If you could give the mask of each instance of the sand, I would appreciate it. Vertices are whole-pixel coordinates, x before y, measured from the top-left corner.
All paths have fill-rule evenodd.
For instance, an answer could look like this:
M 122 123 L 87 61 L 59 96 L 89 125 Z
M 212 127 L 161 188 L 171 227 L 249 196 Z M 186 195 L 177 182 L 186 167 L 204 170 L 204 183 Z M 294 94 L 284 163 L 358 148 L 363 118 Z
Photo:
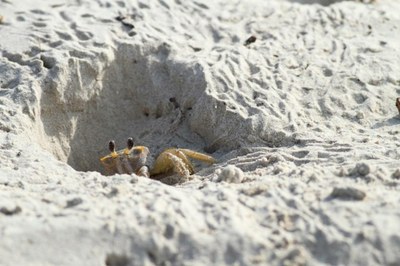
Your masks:
M 400 260 L 400 184 L 399 113 L 394 104 L 400 92 L 400 2 L 391 0 L 365 1 L 264 1 L 260 0 L 232 1 L 181 1 L 177 0 L 131 1 L 81 0 L 59 1 L 4 1 L 0 2 L 0 192 L 0 265 L 379 265 L 397 265 Z M 188 148 L 215 156 L 217 163 L 211 166 L 196 165 L 198 172 L 188 180 L 172 186 L 134 175 L 105 176 L 98 159 L 107 153 L 107 142 L 114 138 L 119 148 L 124 148 L 128 136 L 151 150 L 150 163 L 159 152 L 168 147 Z M 255 36 L 255 42 L 244 45 L 250 36 Z

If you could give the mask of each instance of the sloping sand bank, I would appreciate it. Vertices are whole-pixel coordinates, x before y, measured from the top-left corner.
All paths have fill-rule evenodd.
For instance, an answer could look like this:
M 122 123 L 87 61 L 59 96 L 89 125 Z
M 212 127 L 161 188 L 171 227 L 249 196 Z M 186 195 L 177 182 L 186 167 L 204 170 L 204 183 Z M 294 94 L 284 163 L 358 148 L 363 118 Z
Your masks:
M 182 1 L 176 0 L 128 1 L 81 0 L 62 2 L 30 0 L 14 2 L 3 0 L 0 4 L 0 192 L 0 265 L 343 265 L 396 265 L 400 260 L 400 182 L 399 113 L 394 104 L 400 92 L 400 1 L 382 0 L 369 4 L 356 1 L 227 1 Z M 168 147 L 183 147 L 210 154 L 219 162 L 212 166 L 197 165 L 198 171 L 189 181 L 173 186 L 133 175 L 104 176 L 98 159 L 107 153 L 107 142 L 114 138 L 121 149 L 128 137 L 134 137 L 137 144 L 149 146 L 152 161 L 157 153 Z M 250 36 L 256 37 L 255 42 L 243 45 Z

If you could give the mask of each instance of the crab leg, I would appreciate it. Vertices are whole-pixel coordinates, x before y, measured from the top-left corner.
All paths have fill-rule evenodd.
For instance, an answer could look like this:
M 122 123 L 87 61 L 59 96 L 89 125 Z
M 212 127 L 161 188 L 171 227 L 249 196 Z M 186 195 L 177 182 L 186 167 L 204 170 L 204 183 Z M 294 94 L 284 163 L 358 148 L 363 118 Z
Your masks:
M 149 170 L 147 166 L 142 166 L 137 172 L 136 174 L 139 176 L 141 176 L 149 178 L 150 176 Z
M 197 152 L 187 149 L 180 149 L 178 150 L 187 156 L 191 158 L 195 159 L 212 164 L 215 163 L 215 159 L 212 157 L 208 155 L 201 153 Z
M 173 169 L 173 162 L 172 162 L 168 152 L 164 151 L 159 155 L 153 165 L 152 169 L 150 171 L 150 175 L 152 176 L 167 173 L 171 172 Z
M 127 142 L 127 147 L 124 151 L 124 155 L 126 159 L 126 163 L 127 167 L 126 168 L 129 173 L 129 174 L 134 173 L 140 176 L 149 177 L 149 172 L 148 167 L 144 164 L 146 164 L 147 157 L 149 153 L 149 149 L 147 147 L 143 146 L 134 146 L 134 142 L 132 138 L 129 138 Z
M 119 173 L 120 174 L 133 174 L 146 177 L 151 177 L 155 179 L 159 179 L 166 176 L 176 174 L 187 177 L 195 172 L 194 167 L 190 159 L 194 159 L 211 164 L 215 162 L 214 158 L 208 155 L 187 149 L 170 148 L 165 150 L 159 154 L 150 170 L 146 165 L 147 157 L 149 153 L 149 149 L 144 146 L 134 146 L 134 142 L 132 138 L 128 138 L 126 149 L 115 151 L 115 143 L 113 140 L 109 142 L 109 146 L 110 154 L 101 158 L 100 160 L 108 173 L 113 174 Z
M 178 174 L 178 175 L 186 177 L 194 173 L 194 170 L 192 164 L 184 154 L 178 151 L 176 155 L 171 153 L 166 153 L 167 156 L 171 162 L 173 170 L 173 172 Z
M 197 152 L 187 149 L 178 149 L 172 148 L 164 151 L 158 156 L 150 172 L 150 176 L 154 176 L 162 174 L 176 173 L 182 176 L 190 175 L 194 173 L 194 168 L 188 157 L 209 163 L 213 163 L 216 161 L 213 157 Z

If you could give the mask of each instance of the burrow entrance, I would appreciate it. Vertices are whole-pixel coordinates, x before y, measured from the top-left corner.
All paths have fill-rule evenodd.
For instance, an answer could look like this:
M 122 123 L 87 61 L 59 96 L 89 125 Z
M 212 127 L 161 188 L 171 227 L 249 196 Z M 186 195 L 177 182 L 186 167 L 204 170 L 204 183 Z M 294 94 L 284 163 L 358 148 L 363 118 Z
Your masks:
M 165 43 L 156 47 L 146 48 L 129 44 L 121 44 L 114 53 L 99 55 L 89 61 L 84 58 L 69 57 L 62 67 L 56 66 L 51 69 L 44 83 L 41 101 L 41 120 L 43 128 L 43 136 L 42 145 L 59 159 L 66 162 L 78 171 L 103 171 L 98 158 L 108 153 L 107 144 L 110 139 L 115 139 L 118 149 L 124 148 L 128 137 L 133 137 L 137 145 L 148 146 L 153 157 L 164 148 L 176 146 L 192 148 L 201 151 L 207 146 L 207 136 L 201 133 L 202 129 L 209 126 L 203 124 L 207 118 L 198 118 L 202 103 L 206 95 L 206 83 L 202 67 L 199 63 L 191 63 L 170 59 L 170 49 Z

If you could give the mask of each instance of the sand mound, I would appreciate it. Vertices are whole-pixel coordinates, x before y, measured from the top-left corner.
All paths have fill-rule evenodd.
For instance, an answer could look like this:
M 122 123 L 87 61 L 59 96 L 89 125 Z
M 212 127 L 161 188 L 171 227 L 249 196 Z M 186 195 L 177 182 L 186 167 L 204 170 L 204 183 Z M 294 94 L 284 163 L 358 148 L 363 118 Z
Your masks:
M 227 151 L 245 146 L 262 144 L 275 146 L 286 145 L 293 142 L 294 138 L 286 136 L 284 132 L 279 130 L 283 125 L 270 126 L 264 110 L 255 107 L 250 114 L 239 102 L 230 100 L 227 93 L 221 94 L 212 91 L 212 86 L 220 86 L 209 73 L 214 69 L 202 62 L 186 60 L 177 56 L 178 52 L 165 43 L 146 47 L 124 43 L 119 45 L 109 55 L 101 54 L 66 58 L 64 62 L 58 62 L 50 56 L 46 60 L 58 63 L 50 66 L 42 85 L 43 91 L 40 97 L 40 115 L 37 119 L 44 125 L 40 144 L 61 159 L 80 171 L 100 170 L 98 159 L 106 150 L 106 144 L 110 138 L 115 138 L 120 145 L 124 145 L 128 136 L 133 136 L 138 144 L 147 145 L 155 154 L 168 147 L 188 147 L 213 153 L 221 149 Z
M 86 59 L 69 58 L 66 63 L 51 69 L 44 82 L 45 88 L 41 97 L 41 121 L 44 127 L 45 143 L 52 143 L 47 147 L 62 160 L 67 162 L 76 169 L 82 171 L 99 170 L 98 158 L 106 152 L 106 144 L 110 138 L 115 138 L 121 149 L 125 145 L 127 137 L 133 136 L 139 145 L 148 145 L 154 153 L 171 146 L 191 146 L 198 148 L 204 146 L 204 139 L 195 131 L 192 113 L 197 111 L 195 103 L 206 97 L 205 93 L 206 85 L 201 65 L 197 64 L 184 64 L 178 61 L 169 59 L 170 50 L 166 44 L 161 44 L 157 47 L 143 47 L 127 44 L 120 44 L 108 57 L 104 55 L 94 64 Z
M 106 144 L 110 138 L 114 138 L 121 146 L 125 144 L 128 137 L 133 136 L 138 144 L 148 146 L 155 154 L 168 147 L 188 147 L 213 153 L 220 149 L 225 151 L 262 140 L 257 131 L 268 142 L 278 146 L 283 143 L 284 133 L 276 133 L 273 128 L 266 133 L 263 125 L 255 125 L 253 118 L 263 121 L 259 114 L 250 116 L 236 111 L 236 106 L 228 106 L 232 101 L 218 99 L 209 89 L 204 68 L 209 74 L 209 67 L 174 56 L 177 52 L 164 43 L 156 47 L 125 44 L 119 45 L 108 57 L 103 54 L 81 58 L 69 58 L 64 62 L 58 63 L 50 68 L 43 82 L 43 91 L 40 97 L 40 115 L 38 119 L 43 125 L 42 145 L 58 157 L 80 171 L 100 170 L 98 160 L 106 151 Z
M 181 1 L 101 1 L 83 0 L 62 4 L 35 2 L 29 3 L 0 2 L 0 35 L 8 37 L 0 39 L 0 162 L 0 265 L 68 265 L 183 265 L 187 264 L 300 265 L 314 264 L 343 265 L 394 264 L 399 261 L 399 195 L 398 111 L 394 105 L 400 91 L 398 3 L 384 0 L 369 5 L 356 1 Z M 127 137 L 134 137 L 137 144 L 149 146 L 152 157 L 166 147 L 184 147 L 211 154 L 219 161 L 211 167 L 202 167 L 188 182 L 173 186 L 131 175 L 104 176 L 98 159 L 107 152 L 107 141 L 115 139 L 119 149 L 124 147 Z M 253 42 L 245 42 L 251 35 Z

